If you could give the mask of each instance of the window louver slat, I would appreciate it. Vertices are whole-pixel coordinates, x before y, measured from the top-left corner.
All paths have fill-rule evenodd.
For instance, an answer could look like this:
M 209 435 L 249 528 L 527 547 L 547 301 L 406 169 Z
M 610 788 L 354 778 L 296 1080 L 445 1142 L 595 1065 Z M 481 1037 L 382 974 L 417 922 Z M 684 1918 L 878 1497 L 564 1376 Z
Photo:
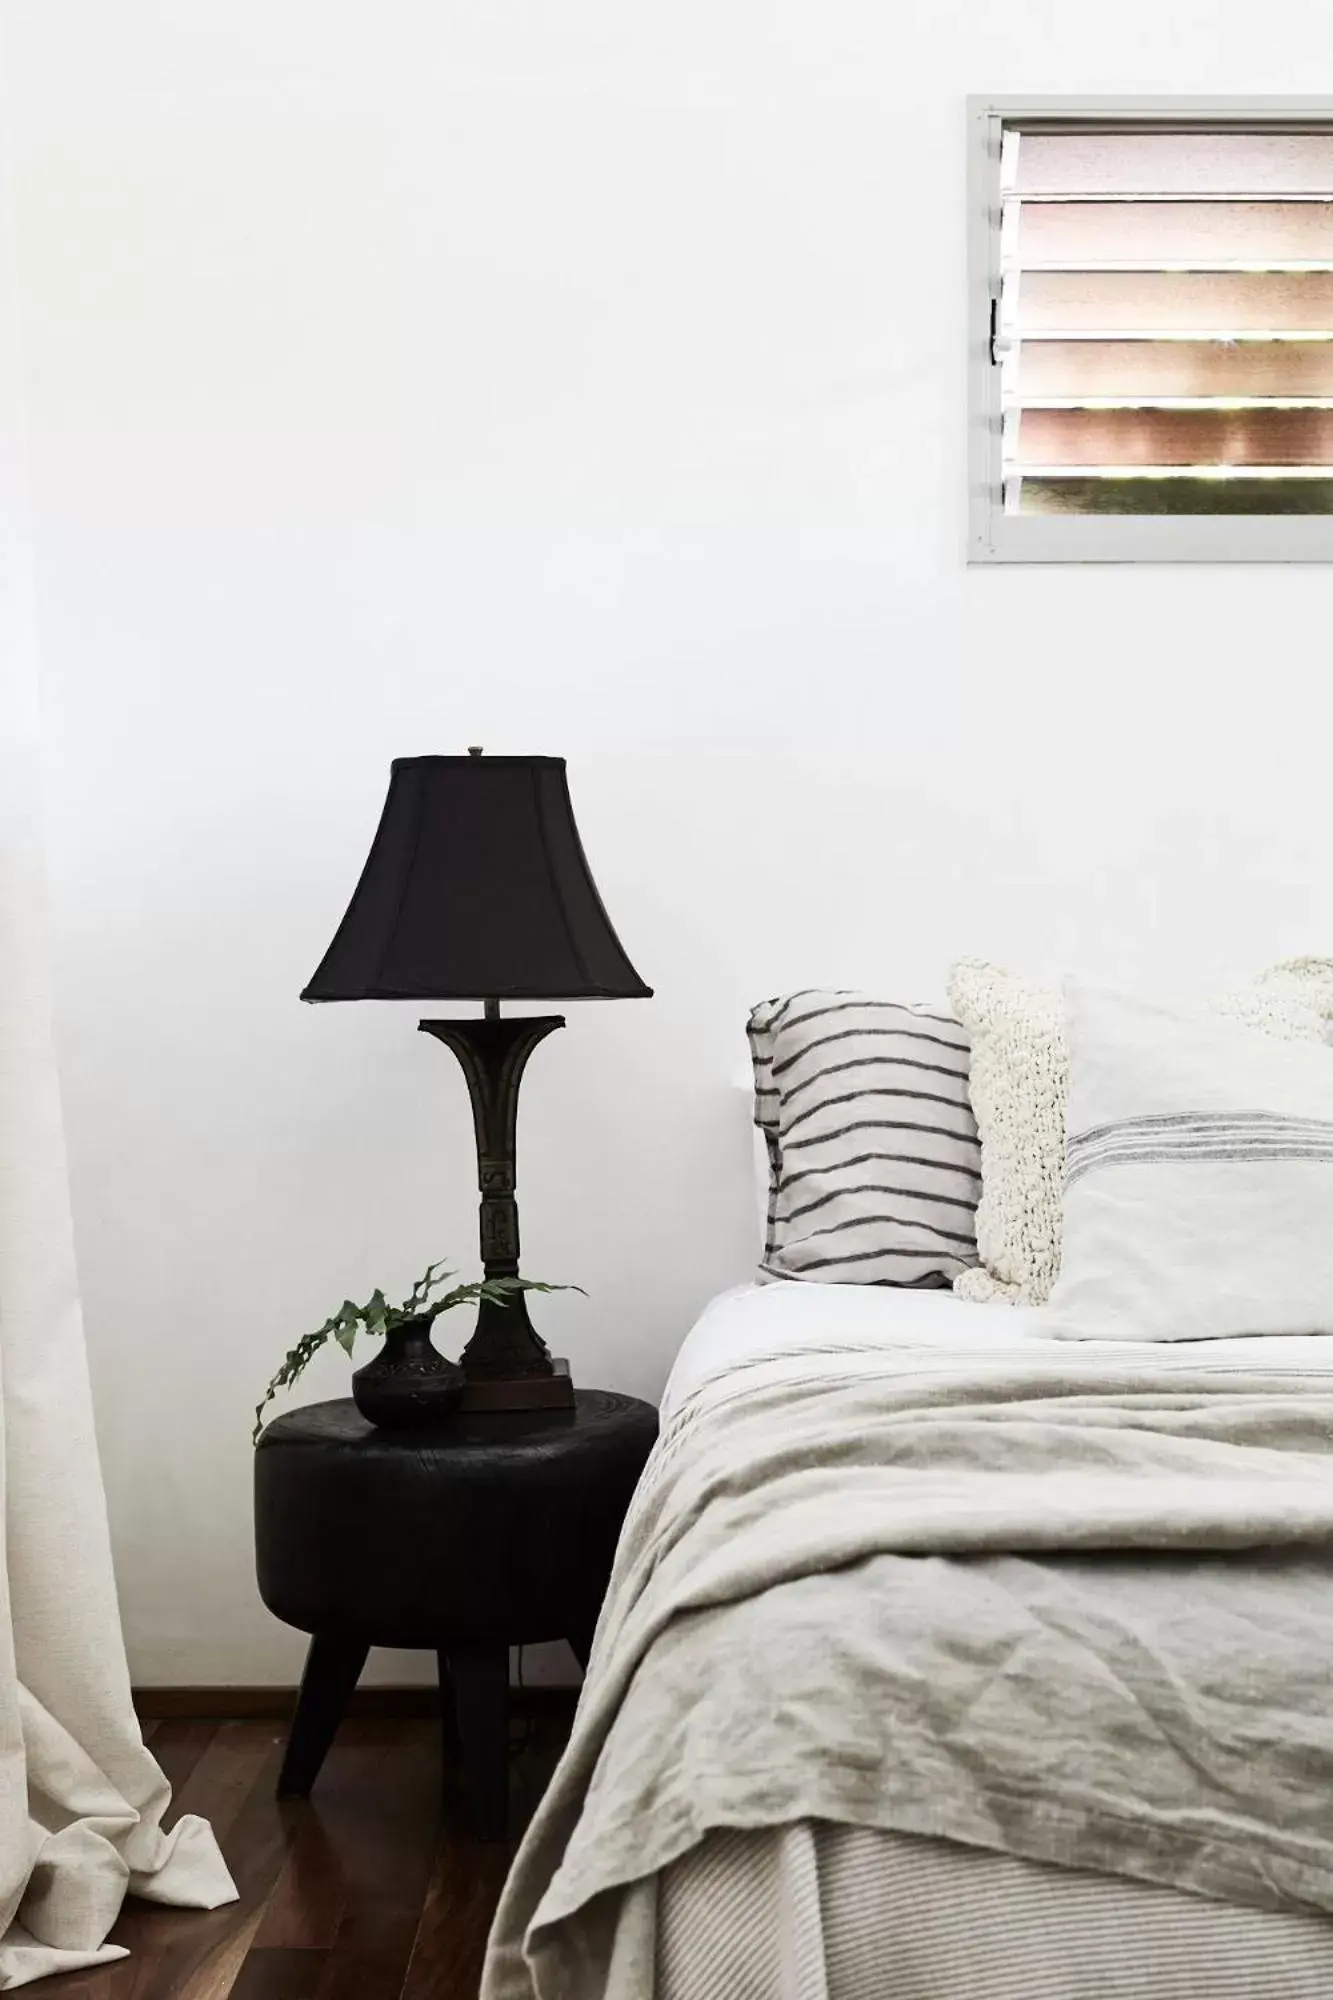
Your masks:
M 1017 333 L 1136 330 L 1160 331 L 1200 330 L 1224 339 L 1229 334 L 1248 331 L 1321 331 L 1333 328 L 1333 273 L 1216 273 L 1153 271 L 1111 272 L 1024 272 L 1019 293 Z
M 1133 408 L 1107 411 L 1025 409 L 1020 418 L 1019 461 L 1045 466 L 1138 468 L 1148 466 L 1284 467 L 1315 464 L 1333 469 L 1333 410 L 1209 410 L 1171 411 Z
M 1031 474 L 1023 479 L 1023 513 L 1034 515 L 1168 516 L 1225 513 L 1243 515 L 1321 515 L 1333 513 L 1333 476 L 1316 479 L 1242 479 L 1148 478 L 1046 477 Z
M 1232 263 L 1333 262 L 1333 203 L 1136 202 L 1121 205 L 1023 200 L 1018 203 L 1017 261 L 1029 270 L 1048 265 L 1082 270 L 1107 262 L 1141 262 L 1141 269 L 1177 263 L 1207 270 Z
M 1063 342 L 1051 338 L 1023 346 L 1018 361 L 1018 386 L 1024 397 L 1139 396 L 1333 396 L 1333 342 L 1246 343 L 1230 348 L 1220 343 L 1095 341 Z
M 1046 191 L 1130 192 L 1153 196 L 1227 193 L 1233 191 L 1297 196 L 1315 191 L 1333 195 L 1333 132 L 1191 130 L 1136 131 L 1122 127 L 1058 132 L 1028 131 L 1022 134 L 1014 187 L 1024 195 Z

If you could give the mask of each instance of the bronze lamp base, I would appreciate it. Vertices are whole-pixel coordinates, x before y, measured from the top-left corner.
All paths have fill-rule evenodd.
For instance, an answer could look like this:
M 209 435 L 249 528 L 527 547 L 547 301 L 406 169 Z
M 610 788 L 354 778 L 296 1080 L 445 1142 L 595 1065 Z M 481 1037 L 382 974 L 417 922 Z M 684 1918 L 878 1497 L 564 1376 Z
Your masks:
M 488 1001 L 486 1018 L 421 1020 L 418 1028 L 451 1047 L 463 1069 L 473 1110 L 480 1195 L 480 1248 L 486 1279 L 516 1278 L 519 1274 L 519 1235 L 515 1188 L 516 1129 L 519 1085 L 529 1056 L 542 1039 L 565 1024 L 560 1016 L 498 1017 L 498 1007 Z M 481 1300 L 475 1331 L 459 1359 L 465 1382 L 459 1409 L 470 1412 L 574 1409 L 574 1389 L 567 1362 L 556 1361 L 530 1321 L 526 1294 L 518 1292 L 505 1303 Z

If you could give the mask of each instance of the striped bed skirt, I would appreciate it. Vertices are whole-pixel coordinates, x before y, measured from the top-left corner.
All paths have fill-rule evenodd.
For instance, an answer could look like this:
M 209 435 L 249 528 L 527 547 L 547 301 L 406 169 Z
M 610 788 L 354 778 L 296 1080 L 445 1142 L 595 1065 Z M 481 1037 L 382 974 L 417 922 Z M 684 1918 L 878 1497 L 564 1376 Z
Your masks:
M 933 1839 L 818 1822 L 766 1830 L 715 1831 L 656 1882 L 656 2000 L 1329 2000 L 1333 1993 L 1333 1917 L 1232 1906 L 1125 1878 L 1082 1873 Z

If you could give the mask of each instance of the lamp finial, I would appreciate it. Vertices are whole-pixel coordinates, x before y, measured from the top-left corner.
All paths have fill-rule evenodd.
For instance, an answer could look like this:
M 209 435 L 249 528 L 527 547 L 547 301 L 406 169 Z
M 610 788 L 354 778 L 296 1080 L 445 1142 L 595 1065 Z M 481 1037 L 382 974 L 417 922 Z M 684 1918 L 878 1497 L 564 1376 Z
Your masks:
M 470 745 L 468 748 L 468 756 L 480 758 L 483 754 L 483 747 L 479 745 Z

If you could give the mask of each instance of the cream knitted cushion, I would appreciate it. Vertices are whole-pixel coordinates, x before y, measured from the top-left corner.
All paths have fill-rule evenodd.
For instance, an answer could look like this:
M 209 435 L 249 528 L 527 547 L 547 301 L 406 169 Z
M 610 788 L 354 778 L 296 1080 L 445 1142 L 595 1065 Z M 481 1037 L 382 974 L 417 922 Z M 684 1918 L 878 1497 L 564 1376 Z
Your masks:
M 1046 1302 L 1059 1269 L 1068 1064 L 1063 1001 L 1059 990 L 1035 983 L 982 960 L 968 958 L 953 965 L 949 985 L 950 1006 L 970 1036 L 972 1047 L 969 1089 L 981 1143 L 982 1191 L 976 1219 L 979 1266 L 958 1274 L 953 1288 L 966 1299 L 1032 1305 Z M 1326 1040 L 1333 1017 L 1333 959 L 1300 958 L 1277 965 L 1248 984 L 1228 989 L 1200 1006 L 1200 1013 L 1232 1017 L 1287 1040 Z

